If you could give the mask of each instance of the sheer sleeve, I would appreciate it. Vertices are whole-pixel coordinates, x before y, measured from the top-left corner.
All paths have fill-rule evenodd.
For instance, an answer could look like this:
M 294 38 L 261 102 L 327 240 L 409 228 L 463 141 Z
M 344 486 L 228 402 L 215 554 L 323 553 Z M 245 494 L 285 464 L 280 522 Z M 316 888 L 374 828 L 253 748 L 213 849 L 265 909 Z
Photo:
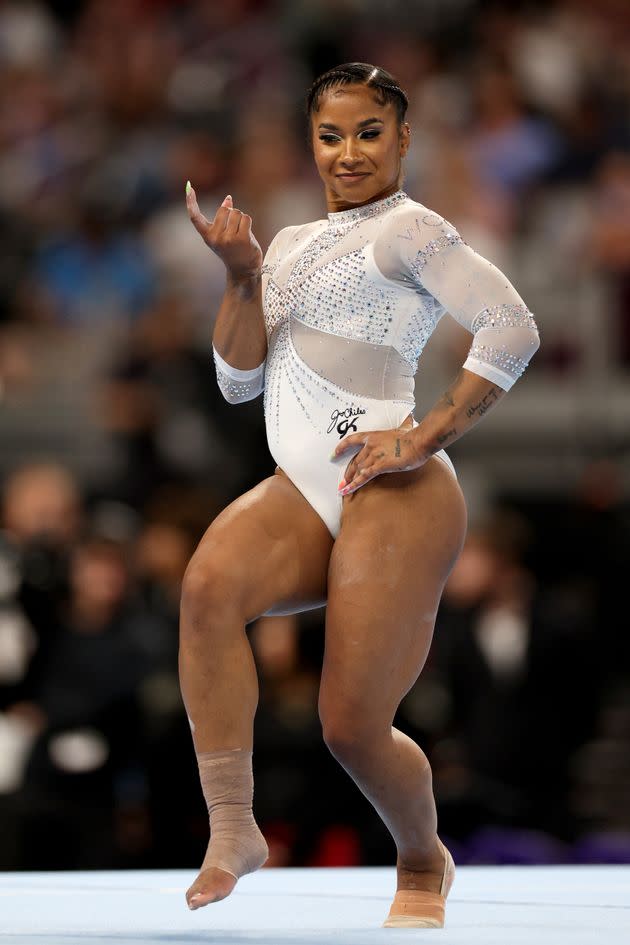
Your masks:
M 474 335 L 464 368 L 508 390 L 523 373 L 540 343 L 535 320 L 522 298 L 500 270 L 465 243 L 455 228 L 441 217 L 421 209 L 398 242 L 402 255 L 402 267 L 415 286 L 427 290 L 442 308 Z
M 266 359 L 259 365 L 253 369 L 243 370 L 232 366 L 223 359 L 213 345 L 213 353 L 218 385 L 225 399 L 232 404 L 242 403 L 253 399 L 261 394 L 264 389 Z M 263 261 L 261 272 L 263 300 L 268 276 L 275 270 L 279 261 L 279 236 L 285 231 L 280 231 L 272 240 Z

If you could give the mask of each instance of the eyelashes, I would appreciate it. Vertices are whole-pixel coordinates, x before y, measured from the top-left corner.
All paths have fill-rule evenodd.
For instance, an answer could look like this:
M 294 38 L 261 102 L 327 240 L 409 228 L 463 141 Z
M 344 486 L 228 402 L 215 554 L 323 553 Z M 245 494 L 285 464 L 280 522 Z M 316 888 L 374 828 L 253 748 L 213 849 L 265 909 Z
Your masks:
M 359 136 L 360 140 L 371 140 L 380 136 L 381 132 L 375 129 L 361 132 Z M 338 136 L 331 134 L 324 134 L 319 136 L 319 140 L 327 144 L 333 144 L 341 140 Z

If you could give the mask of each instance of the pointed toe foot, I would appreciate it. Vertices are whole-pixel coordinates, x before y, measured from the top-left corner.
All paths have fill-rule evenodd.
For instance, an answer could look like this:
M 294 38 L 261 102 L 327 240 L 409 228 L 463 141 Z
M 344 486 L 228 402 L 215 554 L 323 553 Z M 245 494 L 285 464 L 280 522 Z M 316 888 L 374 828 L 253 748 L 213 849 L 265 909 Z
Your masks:
M 221 869 L 213 867 L 202 872 L 197 878 L 186 894 L 186 900 L 189 908 L 193 911 L 211 903 L 220 901 L 230 895 L 236 885 L 237 879 L 231 874 Z

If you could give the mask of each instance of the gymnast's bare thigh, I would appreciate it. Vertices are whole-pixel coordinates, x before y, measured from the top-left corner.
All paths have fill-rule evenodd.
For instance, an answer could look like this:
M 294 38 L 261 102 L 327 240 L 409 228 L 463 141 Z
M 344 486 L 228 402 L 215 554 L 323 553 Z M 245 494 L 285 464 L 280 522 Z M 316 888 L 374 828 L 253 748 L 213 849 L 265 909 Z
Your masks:
M 276 465 L 271 481 L 279 480 L 276 490 L 278 497 L 287 502 L 283 507 L 284 519 L 288 526 L 291 537 L 291 566 L 295 573 L 291 590 L 266 610 L 264 615 L 285 615 L 302 612 L 325 605 L 327 598 L 327 578 L 329 562 L 334 542 L 329 530 L 320 517 L 282 469 Z
M 460 552 L 466 527 L 466 505 L 457 477 L 450 467 L 439 456 L 432 456 L 418 469 L 385 474 L 375 478 L 353 493 L 344 498 L 339 539 L 343 537 L 343 550 L 354 555 L 363 545 L 368 559 L 374 560 L 373 550 L 385 542 L 388 552 L 400 555 L 400 570 L 404 569 L 420 546 L 422 560 L 412 564 L 426 568 L 431 564 L 436 564 L 436 577 L 441 571 L 445 580 Z M 426 548 L 427 525 L 431 536 L 430 548 Z M 351 538 L 352 546 L 347 545 Z
M 187 574 L 193 585 L 212 583 L 222 591 L 222 595 L 239 613 L 246 624 L 263 615 L 296 613 L 323 605 L 326 601 L 328 565 L 333 544 L 332 536 L 319 516 L 280 468 L 275 473 L 232 502 L 211 523 L 189 563 Z
M 297 613 L 325 605 L 327 601 L 329 567 L 334 541 L 327 526 L 282 469 L 276 466 L 275 473 L 234 501 L 221 512 L 209 527 L 191 560 L 189 569 L 219 584 L 238 608 L 246 624 L 263 615 L 279 615 Z M 425 479 L 428 470 L 387 474 L 379 477 L 344 499 L 341 528 L 347 540 L 355 532 L 360 541 L 365 524 L 379 525 L 373 520 L 382 518 L 390 530 L 401 514 L 405 519 L 417 502 L 413 499 L 415 479 Z M 440 459 L 432 458 L 427 465 L 435 467 L 439 479 L 451 480 L 451 489 L 459 490 L 455 478 Z M 368 547 L 373 544 L 366 533 Z M 418 495 L 419 505 L 425 504 Z

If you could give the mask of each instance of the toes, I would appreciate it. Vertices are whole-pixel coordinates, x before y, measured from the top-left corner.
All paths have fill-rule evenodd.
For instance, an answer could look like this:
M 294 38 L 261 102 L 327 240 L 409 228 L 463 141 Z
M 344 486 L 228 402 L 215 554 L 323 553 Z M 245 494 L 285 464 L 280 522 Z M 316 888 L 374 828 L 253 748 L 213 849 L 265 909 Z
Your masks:
M 237 881 L 235 877 L 225 871 L 216 868 L 212 868 L 201 873 L 195 882 L 186 893 L 186 898 L 189 908 L 193 910 L 200 908 L 210 903 L 219 901 L 227 897 L 232 891 Z

